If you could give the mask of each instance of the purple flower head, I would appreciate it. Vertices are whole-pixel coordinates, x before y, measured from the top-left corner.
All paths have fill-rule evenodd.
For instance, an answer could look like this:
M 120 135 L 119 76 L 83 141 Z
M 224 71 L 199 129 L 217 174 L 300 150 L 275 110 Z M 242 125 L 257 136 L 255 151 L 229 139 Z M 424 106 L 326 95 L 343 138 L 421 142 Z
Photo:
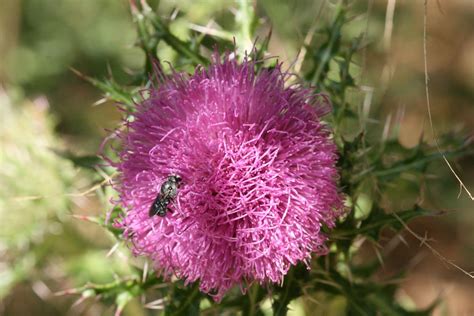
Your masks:
M 121 176 L 114 185 L 120 194 L 119 205 L 128 210 L 119 224 L 125 231 L 124 236 L 130 240 L 135 255 L 146 256 L 152 260 L 156 270 L 167 276 L 174 274 L 188 282 L 200 281 L 200 291 L 211 294 L 218 301 L 233 285 L 240 284 L 244 290 L 250 282 L 281 282 L 291 266 L 301 261 L 308 263 L 312 253 L 321 255 L 326 252 L 325 237 L 321 230 L 322 224 L 332 228 L 342 209 L 342 199 L 337 187 L 336 147 L 330 138 L 329 129 L 318 120 L 331 109 L 325 97 L 300 86 L 285 86 L 286 74 L 278 67 L 254 72 L 255 64 L 249 61 L 239 63 L 226 57 L 222 63 L 217 56 L 208 69 L 197 68 L 194 75 L 177 73 L 156 88 L 149 90 L 150 96 L 139 105 L 133 121 L 127 123 L 127 130 L 118 133 L 122 141 L 119 161 L 115 164 Z M 182 179 L 175 198 L 169 199 L 166 216 L 149 216 L 150 207 L 170 175 L 179 175 Z

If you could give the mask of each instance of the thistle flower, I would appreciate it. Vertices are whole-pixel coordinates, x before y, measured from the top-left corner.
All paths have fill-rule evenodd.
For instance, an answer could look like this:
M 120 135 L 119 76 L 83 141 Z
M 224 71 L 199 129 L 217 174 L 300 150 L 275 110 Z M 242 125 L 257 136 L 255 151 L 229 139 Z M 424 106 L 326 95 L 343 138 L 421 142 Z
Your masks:
M 240 63 L 227 57 L 221 63 L 217 57 L 207 69 L 197 68 L 193 76 L 177 72 L 157 87 L 150 89 L 148 98 L 138 105 L 133 121 L 127 123 L 127 130 L 118 133 L 123 145 L 115 165 L 121 175 L 114 185 L 120 194 L 119 205 L 128 210 L 118 224 L 124 229 L 124 236 L 131 241 L 134 254 L 151 258 L 156 270 L 167 276 L 174 274 L 188 282 L 200 281 L 200 291 L 211 294 L 218 302 L 232 286 L 240 284 L 243 291 L 250 282 L 281 282 L 291 266 L 301 261 L 308 263 L 313 252 L 320 256 L 326 252 L 325 237 L 321 230 L 322 224 L 332 228 L 342 209 L 342 200 L 337 187 L 336 147 L 331 140 L 329 129 L 318 120 L 331 109 L 326 97 L 299 86 L 284 86 L 288 75 L 282 72 L 279 66 L 254 73 L 255 64 L 246 60 Z M 149 216 L 149 210 L 163 183 L 171 173 L 183 178 L 177 196 L 169 205 L 167 216 Z

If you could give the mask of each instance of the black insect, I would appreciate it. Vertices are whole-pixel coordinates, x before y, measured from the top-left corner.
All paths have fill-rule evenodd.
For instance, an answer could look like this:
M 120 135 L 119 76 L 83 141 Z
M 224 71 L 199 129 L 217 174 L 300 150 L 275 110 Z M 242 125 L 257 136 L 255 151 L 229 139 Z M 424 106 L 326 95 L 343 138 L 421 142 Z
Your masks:
M 176 197 L 178 193 L 178 189 L 182 179 L 179 175 L 172 174 L 168 176 L 166 180 L 161 186 L 160 192 L 157 195 L 150 208 L 149 213 L 150 218 L 155 215 L 162 217 L 166 216 L 167 211 L 169 211 L 168 206 L 171 201 Z

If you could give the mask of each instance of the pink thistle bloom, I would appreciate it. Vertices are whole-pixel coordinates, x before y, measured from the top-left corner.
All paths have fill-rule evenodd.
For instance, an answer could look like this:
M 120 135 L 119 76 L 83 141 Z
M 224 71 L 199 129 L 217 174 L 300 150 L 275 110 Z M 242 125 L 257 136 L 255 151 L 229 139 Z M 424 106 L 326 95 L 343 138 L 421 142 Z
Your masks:
M 332 228 L 342 211 L 342 198 L 336 185 L 338 174 L 335 166 L 338 156 L 328 128 L 318 120 L 331 109 L 326 97 L 299 86 L 285 86 L 286 75 L 278 67 L 254 73 L 254 63 L 246 61 L 240 64 L 226 57 L 222 63 L 216 59 L 207 70 L 199 68 L 191 75 L 177 73 L 156 88 L 150 90 L 150 96 L 139 105 L 132 121 L 127 123 L 128 129 L 119 133 L 123 147 L 119 153 L 120 161 L 114 164 L 121 176 L 114 185 L 120 194 L 118 204 L 126 209 L 127 213 L 118 225 L 124 229 L 124 236 L 131 241 L 134 254 L 151 258 L 156 270 L 167 276 L 174 274 L 188 283 L 200 280 L 200 291 L 211 294 L 218 302 L 232 286 L 239 284 L 244 289 L 252 282 L 281 282 L 291 266 L 301 261 L 308 263 L 313 252 L 320 256 L 327 252 L 325 245 L 326 237 L 321 231 L 322 224 Z M 179 175 L 182 179 L 177 195 L 169 204 L 167 214 L 163 217 L 149 215 L 150 207 L 167 178 L 171 174 Z

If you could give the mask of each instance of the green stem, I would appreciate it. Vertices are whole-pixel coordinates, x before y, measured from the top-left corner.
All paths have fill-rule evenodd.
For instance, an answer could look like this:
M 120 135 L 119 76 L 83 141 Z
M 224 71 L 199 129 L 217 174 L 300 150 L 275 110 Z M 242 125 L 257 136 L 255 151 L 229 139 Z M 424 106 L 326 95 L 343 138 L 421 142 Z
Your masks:
M 174 312 L 170 315 L 181 315 L 192 303 L 196 297 L 199 293 L 199 288 L 198 284 L 195 284 L 191 292 L 187 297 L 183 304 L 181 304 L 179 308 Z
M 255 284 L 250 287 L 248 294 L 249 304 L 244 306 L 244 308 L 242 312 L 244 316 L 252 316 L 256 315 L 257 307 L 258 309 L 257 298 L 259 289 L 258 288 L 259 284 Z
M 240 27 L 240 31 L 238 35 L 237 34 L 238 45 L 240 51 L 240 55 L 243 56 L 246 50 L 248 54 L 253 45 L 252 41 L 253 39 L 253 31 L 255 22 L 255 18 L 254 9 L 252 4 L 252 0 L 238 0 L 239 8 L 238 12 L 236 16 L 236 21 Z
M 142 41 L 142 44 L 146 50 L 154 50 L 158 44 L 159 40 L 163 39 L 166 43 L 179 53 L 187 57 L 196 64 L 206 65 L 210 62 L 197 52 L 192 49 L 190 43 L 184 42 L 174 35 L 171 32 L 167 26 L 162 23 L 160 19 L 146 3 L 146 1 L 144 1 L 145 6 L 143 7 L 143 11 L 135 13 L 139 28 L 139 34 Z M 144 19 L 148 20 L 154 28 L 156 32 L 153 34 L 149 35 L 146 27 Z
M 206 65 L 210 62 L 208 60 L 197 52 L 191 49 L 187 43 L 181 40 L 170 32 L 170 31 L 156 16 L 152 21 L 152 22 L 157 31 L 157 37 L 161 38 L 170 46 L 179 53 L 187 57 L 196 64 Z
M 294 277 L 294 269 L 290 269 L 289 273 L 288 274 L 285 279 L 285 282 L 283 288 L 283 292 L 279 297 L 274 303 L 273 305 L 274 315 L 277 316 L 285 316 L 287 313 L 288 309 L 287 307 L 292 298 L 291 296 L 290 298 L 290 288 L 292 284 Z
M 343 18 L 343 9 L 340 3 L 337 8 L 334 23 L 333 21 L 333 26 L 331 30 L 330 37 L 328 45 L 324 50 L 322 54 L 321 60 L 317 67 L 312 79 L 312 82 L 316 87 L 319 82 L 321 75 L 327 64 L 328 64 L 332 57 L 331 53 L 340 33 L 340 28 L 342 24 Z

